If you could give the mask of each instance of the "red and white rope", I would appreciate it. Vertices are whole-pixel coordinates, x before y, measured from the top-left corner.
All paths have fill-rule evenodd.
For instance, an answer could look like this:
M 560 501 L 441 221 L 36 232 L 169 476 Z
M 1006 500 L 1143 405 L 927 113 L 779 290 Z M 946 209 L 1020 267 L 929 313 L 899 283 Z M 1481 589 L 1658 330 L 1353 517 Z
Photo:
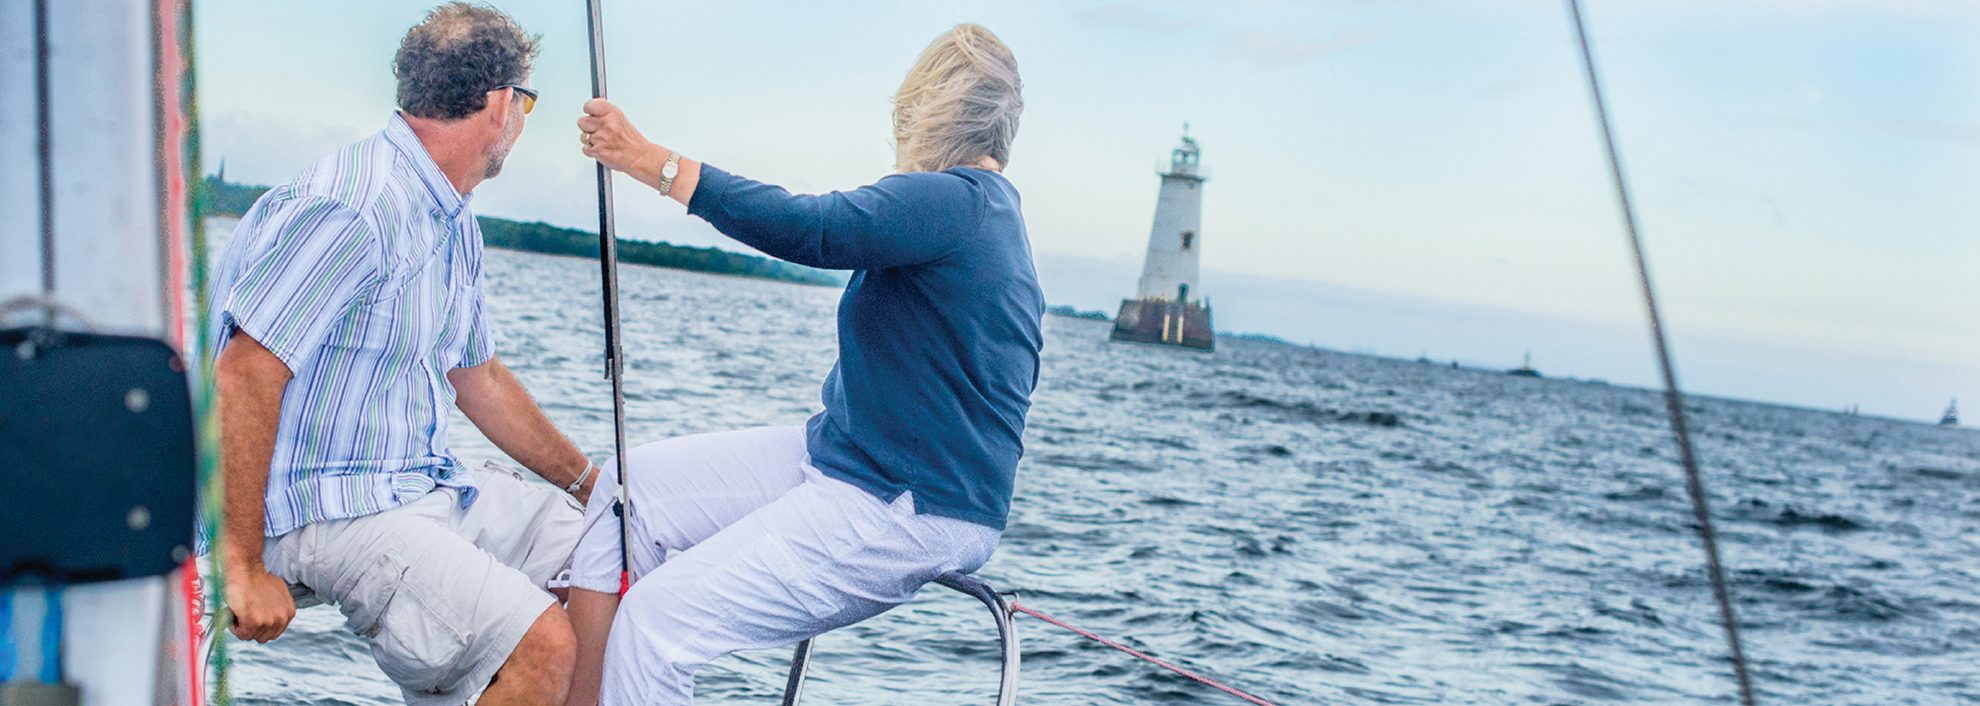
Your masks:
M 1088 639 L 1118 650 L 1172 672 L 1260 706 L 1275 706 L 1271 702 L 1259 697 L 1185 669 L 1089 631 L 1075 626 L 1013 601 L 1009 607 L 1016 612 L 1021 612 L 1077 634 Z

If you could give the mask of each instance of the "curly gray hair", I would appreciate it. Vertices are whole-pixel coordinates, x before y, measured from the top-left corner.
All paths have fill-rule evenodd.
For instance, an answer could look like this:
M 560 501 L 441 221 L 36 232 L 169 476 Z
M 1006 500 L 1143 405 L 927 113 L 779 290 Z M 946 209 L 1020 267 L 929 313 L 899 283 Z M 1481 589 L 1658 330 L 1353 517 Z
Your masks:
M 511 18 L 492 7 L 464 2 L 452 2 L 433 8 L 421 22 L 408 30 L 395 55 L 392 68 L 397 81 L 397 104 L 408 115 L 437 120 L 458 120 L 485 109 L 488 92 L 500 86 L 523 83 L 529 75 L 532 62 L 539 52 L 540 35 L 529 34 Z

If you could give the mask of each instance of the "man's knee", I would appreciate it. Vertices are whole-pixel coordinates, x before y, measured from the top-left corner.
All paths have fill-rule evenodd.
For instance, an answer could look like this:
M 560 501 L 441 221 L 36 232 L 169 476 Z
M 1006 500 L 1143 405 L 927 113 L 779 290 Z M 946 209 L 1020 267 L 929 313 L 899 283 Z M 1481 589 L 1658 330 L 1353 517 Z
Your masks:
M 527 674 L 531 680 L 543 680 L 567 685 L 574 668 L 576 640 L 570 620 L 561 606 L 553 604 L 543 611 L 522 638 L 498 674 L 498 680 L 504 676 Z
M 513 650 L 484 692 L 478 704 L 533 704 L 562 703 L 567 694 L 574 669 L 575 639 L 569 619 L 561 606 L 552 604 L 539 615 Z
M 576 640 L 573 628 L 568 616 L 562 606 L 553 604 L 544 610 L 526 634 L 518 647 L 518 653 L 527 650 L 543 664 L 558 667 L 557 671 L 568 675 L 575 655 Z

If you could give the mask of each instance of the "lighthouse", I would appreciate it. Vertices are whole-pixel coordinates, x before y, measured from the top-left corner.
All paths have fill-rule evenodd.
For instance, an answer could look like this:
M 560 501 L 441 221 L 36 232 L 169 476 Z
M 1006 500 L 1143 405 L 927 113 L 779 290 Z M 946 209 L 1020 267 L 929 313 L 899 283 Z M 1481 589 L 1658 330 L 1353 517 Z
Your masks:
M 1209 304 L 1198 286 L 1202 189 L 1208 177 L 1201 172 L 1200 148 L 1185 126 L 1179 145 L 1172 150 L 1167 169 L 1159 172 L 1160 187 L 1143 269 L 1135 297 L 1123 301 L 1110 339 L 1172 345 L 1211 351 L 1215 343 Z

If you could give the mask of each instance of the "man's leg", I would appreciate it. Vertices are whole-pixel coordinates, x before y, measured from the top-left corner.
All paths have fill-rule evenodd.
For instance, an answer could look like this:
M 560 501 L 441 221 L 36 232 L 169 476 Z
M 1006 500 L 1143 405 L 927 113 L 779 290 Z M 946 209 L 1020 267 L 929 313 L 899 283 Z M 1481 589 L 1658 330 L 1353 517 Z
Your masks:
M 452 529 L 503 564 L 524 574 L 532 585 L 543 588 L 568 564 L 582 525 L 582 508 L 573 497 L 549 485 L 524 478 L 519 471 L 493 463 L 473 472 L 479 496 L 474 505 L 453 515 Z M 477 703 L 487 704 L 557 704 L 566 697 L 574 663 L 575 640 L 567 610 L 555 602 L 541 612 L 495 674 Z
M 665 562 L 667 551 L 686 551 L 802 483 L 806 455 L 803 429 L 798 427 L 769 427 L 683 437 L 645 444 L 628 451 L 632 570 L 636 580 Z M 583 534 L 572 560 L 572 586 L 568 608 L 577 638 L 576 670 L 567 704 L 582 706 L 596 703 L 604 654 L 619 603 L 620 542 L 618 520 L 611 508 L 617 488 L 615 463 L 605 462 L 585 514 Z
M 573 587 L 570 592 L 566 609 L 576 637 L 575 659 L 571 686 L 565 702 L 569 706 L 590 706 L 598 702 L 598 688 L 602 672 L 605 647 L 620 600 L 616 592 L 600 592 Z
M 554 605 L 545 609 L 507 659 L 476 704 L 489 706 L 522 705 L 529 706 L 559 703 L 566 697 L 572 674 L 575 644 L 571 623 L 564 609 Z
M 459 706 L 500 672 L 511 676 L 494 695 L 533 703 L 555 703 L 567 690 L 573 643 L 568 620 L 539 582 L 505 564 L 457 533 L 458 494 L 439 490 L 411 504 L 362 518 L 318 523 L 303 527 L 296 579 L 342 610 L 351 629 L 366 638 L 379 667 L 402 688 L 403 697 L 413 706 Z

